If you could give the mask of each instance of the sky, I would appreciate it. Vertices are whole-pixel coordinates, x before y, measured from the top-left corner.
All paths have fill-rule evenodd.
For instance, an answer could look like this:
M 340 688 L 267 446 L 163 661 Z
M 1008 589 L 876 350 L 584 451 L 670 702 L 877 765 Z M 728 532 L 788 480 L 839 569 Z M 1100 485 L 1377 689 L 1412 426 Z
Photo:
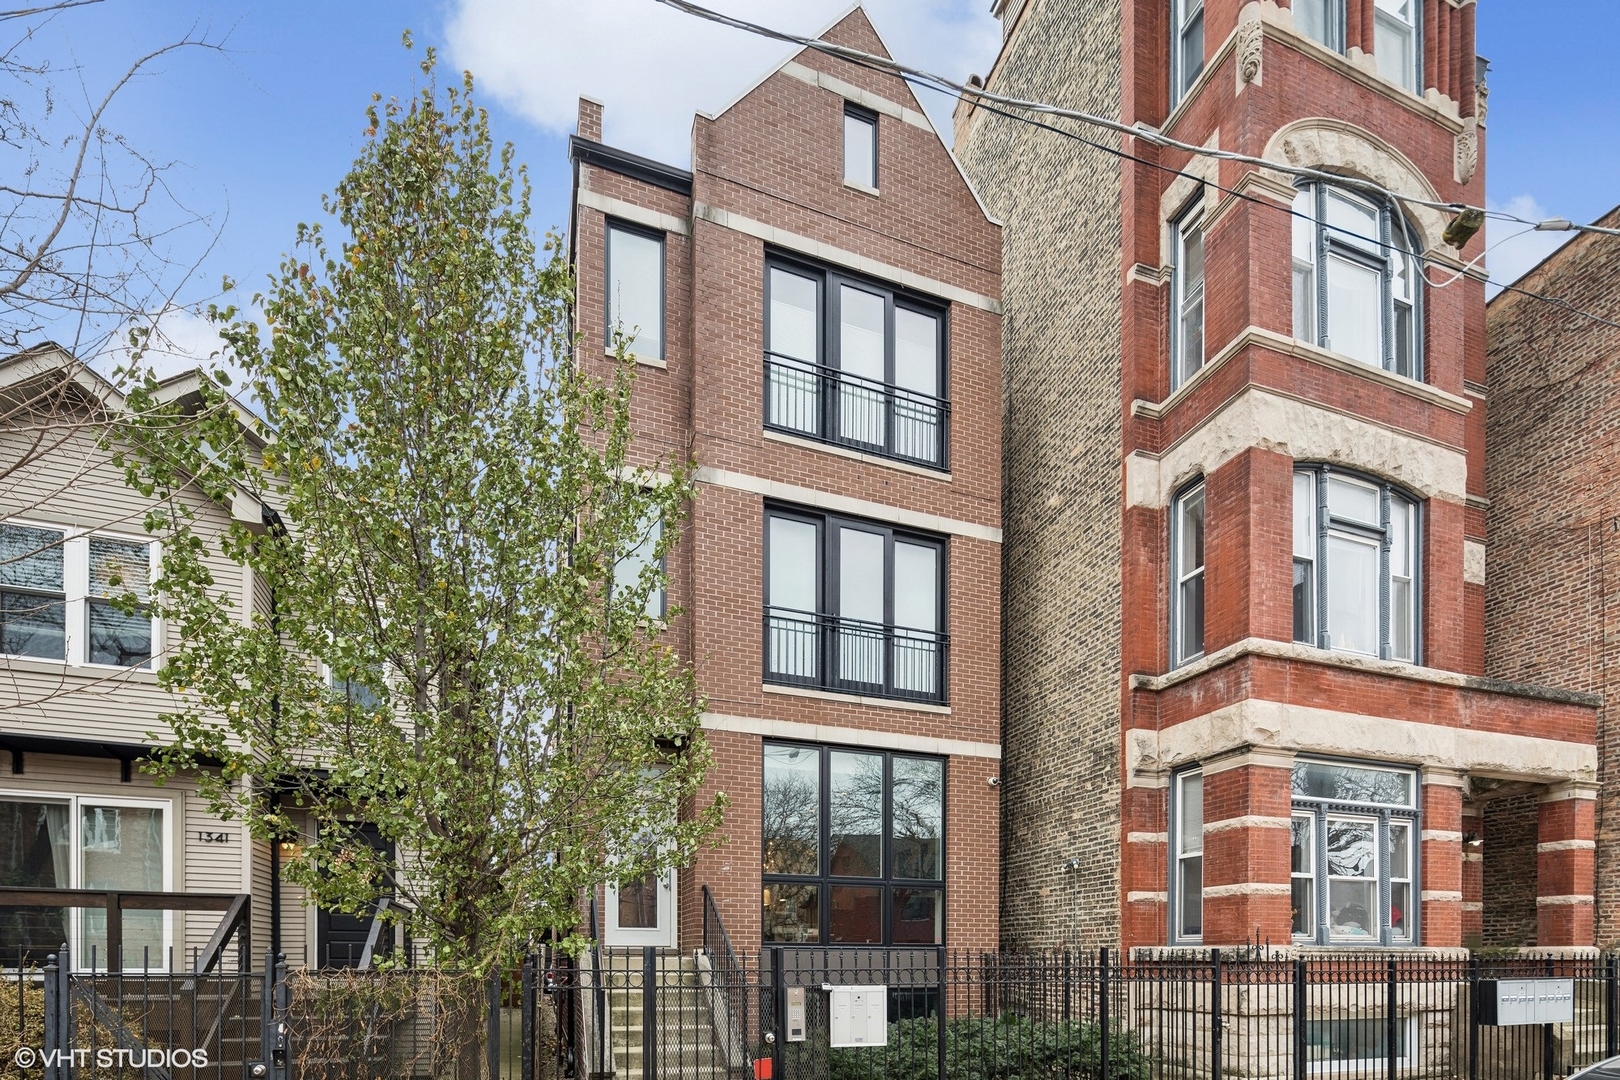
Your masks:
M 511 142 L 535 184 L 536 227 L 565 227 L 570 173 L 565 150 L 581 93 L 605 102 L 605 141 L 676 165 L 687 165 L 691 114 L 719 109 L 787 55 L 790 48 L 694 20 L 649 0 L 107 0 L 60 14 L 38 39 L 64 77 L 82 80 L 82 97 L 66 94 L 62 108 L 82 108 L 83 93 L 97 97 L 141 52 L 191 34 L 223 45 L 222 50 L 190 50 L 168 57 L 125 89 L 106 120 L 113 129 L 172 167 L 166 175 L 178 199 L 208 217 L 214 234 L 194 239 L 198 270 L 189 287 L 193 301 L 216 294 L 223 275 L 238 281 L 238 303 L 261 287 L 292 243 L 297 223 L 321 219 L 320 197 L 335 186 L 360 148 L 370 94 L 407 96 L 418 83 L 421 48 L 434 45 L 448 66 L 472 69 L 497 139 Z M 1488 205 L 1534 218 L 1554 216 L 1589 222 L 1620 202 L 1620 93 L 1612 77 L 1612 42 L 1620 37 L 1620 2 L 1607 0 L 1479 0 L 1479 50 L 1491 63 L 1486 162 Z M 867 0 L 868 12 L 898 59 L 957 78 L 988 69 L 1000 40 L 987 0 Z M 794 31 L 814 33 L 844 10 L 847 0 L 713 0 L 712 7 Z M 1505 240 L 1489 256 L 1493 279 L 1510 282 L 1551 250 L 1561 237 L 1543 233 Z M 164 322 L 179 351 L 207 347 L 207 331 L 180 313 Z M 949 100 L 924 92 L 922 103 L 948 133 Z M 1522 227 L 1493 227 L 1488 237 L 1494 245 Z M 408 28 L 418 44 L 414 55 L 399 44 Z

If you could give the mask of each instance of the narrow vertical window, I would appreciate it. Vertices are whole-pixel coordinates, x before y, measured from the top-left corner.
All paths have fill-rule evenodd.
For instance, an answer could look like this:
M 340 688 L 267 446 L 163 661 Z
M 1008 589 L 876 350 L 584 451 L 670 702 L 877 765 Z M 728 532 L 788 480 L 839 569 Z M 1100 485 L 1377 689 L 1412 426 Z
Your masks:
M 66 660 L 66 615 L 64 571 L 64 532 L 13 524 L 0 524 L 0 654 L 59 660 Z
M 767 673 L 792 680 L 815 680 L 819 671 L 819 635 L 817 622 L 819 602 L 819 526 L 813 522 L 773 514 L 768 519 L 767 623 L 768 627 Z
M 623 557 L 616 561 L 614 568 L 614 585 L 617 592 L 627 592 L 637 588 L 644 570 L 649 567 L 663 568 L 657 553 L 662 537 L 662 516 L 655 514 L 642 523 L 634 543 Z M 642 611 L 651 618 L 661 618 L 667 613 L 666 587 L 661 583 L 648 591 Z
M 846 105 L 844 115 L 844 181 L 875 191 L 878 186 L 877 130 L 878 126 L 876 115 L 852 105 Z
M 1389 830 L 1390 929 L 1392 937 L 1398 940 L 1410 940 L 1412 927 L 1412 865 L 1413 857 L 1412 824 L 1406 821 L 1390 821 Z
M 1315 473 L 1301 471 L 1294 474 L 1293 501 L 1294 538 L 1293 543 L 1293 641 L 1316 645 L 1316 576 L 1315 572 L 1317 539 Z
M 1315 199 L 1313 190 L 1306 189 L 1299 192 L 1294 198 L 1292 210 L 1293 321 L 1294 337 L 1313 342 L 1317 340 L 1315 263 L 1316 257 Z
M 838 677 L 841 682 L 881 686 L 885 681 L 884 615 L 886 542 L 883 533 L 843 525 L 838 530 L 838 595 L 840 622 L 836 640 L 838 652 Z
M 1173 18 L 1173 32 L 1171 65 L 1172 77 L 1172 106 L 1181 100 L 1201 73 L 1204 66 L 1204 0 L 1172 0 Z
M 1329 929 L 1329 941 L 1377 941 L 1379 937 L 1379 895 L 1378 820 L 1329 814 L 1326 818 L 1326 847 Z
M 1180 386 L 1202 367 L 1205 359 L 1204 314 L 1205 277 L 1203 233 L 1196 222 L 1177 225 L 1173 289 L 1175 316 L 1173 332 L 1173 353 L 1172 388 Z
M 1176 807 L 1176 824 L 1174 880 L 1175 903 L 1174 908 L 1175 936 L 1180 940 L 1198 939 L 1202 933 L 1203 853 L 1203 780 L 1201 772 L 1180 773 L 1175 789 Z
M 1413 526 L 1414 506 L 1400 499 L 1391 497 L 1389 513 L 1389 555 L 1390 593 L 1389 601 L 1390 615 L 1391 652 L 1394 659 L 1411 661 L 1415 659 L 1414 642 L 1414 575 Z
M 844 283 L 838 290 L 838 368 L 847 377 L 839 380 L 837 406 L 839 419 L 838 434 L 840 441 L 881 449 L 886 446 L 886 407 L 888 395 L 884 387 L 887 362 L 886 320 L 887 304 L 884 296 Z
M 611 348 L 615 334 L 623 334 L 627 340 L 627 353 L 642 359 L 664 360 L 664 242 L 662 236 L 610 222 L 608 227 L 607 262 L 607 341 Z
M 150 664 L 152 653 L 152 620 L 146 608 L 151 570 L 150 547 L 147 543 L 93 535 L 89 540 L 89 592 L 87 598 L 87 622 L 88 662 L 123 667 L 143 667 Z M 126 612 L 116 600 L 131 594 L 138 603 L 132 612 Z
M 1293 935 L 1303 937 L 1314 937 L 1316 928 L 1314 816 L 1295 814 L 1290 819 L 1291 832 L 1290 883 Z
M 1417 92 L 1418 60 L 1418 22 L 1416 15 L 1419 8 L 1419 0 L 1375 0 L 1374 53 L 1380 75 L 1413 92 Z
M 1201 655 L 1204 650 L 1204 546 L 1205 490 L 1201 483 L 1179 497 L 1174 508 L 1172 545 L 1174 570 L 1172 613 L 1173 663 L 1179 664 Z

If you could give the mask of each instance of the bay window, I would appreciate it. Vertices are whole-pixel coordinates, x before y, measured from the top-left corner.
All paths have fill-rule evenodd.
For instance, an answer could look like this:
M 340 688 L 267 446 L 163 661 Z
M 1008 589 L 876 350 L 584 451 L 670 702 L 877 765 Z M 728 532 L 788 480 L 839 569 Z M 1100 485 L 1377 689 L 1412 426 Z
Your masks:
M 626 353 L 643 360 L 661 361 L 665 359 L 664 340 L 665 302 L 664 255 L 664 234 L 611 220 L 607 227 L 606 288 L 606 342 L 611 352 L 615 335 L 622 334 L 626 339 Z
M 1173 575 L 1171 602 L 1172 646 L 1172 663 L 1178 665 L 1201 655 L 1204 650 L 1204 548 L 1205 488 L 1201 481 L 1176 498 L 1172 515 L 1172 536 L 1171 540 Z
M 1365 364 L 1418 380 L 1422 377 L 1419 320 L 1421 285 L 1416 242 L 1397 209 L 1332 184 L 1309 184 L 1295 196 L 1292 251 L 1294 336 Z
M 81 889 L 103 891 L 166 891 L 170 883 L 168 802 L 0 792 L 0 884 L 41 889 Z M 26 959 L 39 963 L 65 941 L 71 943 L 75 966 L 108 969 L 107 912 L 97 909 L 36 907 L 0 909 L 0 955 L 14 957 L 20 948 Z M 168 970 L 172 920 L 165 911 L 126 910 L 123 914 L 123 970 Z
M 129 668 L 151 667 L 158 626 L 149 610 L 150 584 L 157 561 L 153 543 L 141 539 L 9 521 L 0 525 L 0 655 Z
M 766 274 L 766 428 L 939 469 L 947 468 L 949 403 L 946 399 L 946 319 L 943 305 L 883 285 L 795 262 L 772 259 Z
M 1294 640 L 1320 647 L 1412 662 L 1418 661 L 1417 561 L 1418 505 L 1392 485 L 1324 466 L 1298 469 L 1293 478 L 1294 551 L 1293 564 Z
M 869 522 L 784 508 L 771 508 L 766 520 L 765 681 L 801 685 L 865 695 L 943 702 L 948 661 L 944 595 L 945 547 L 940 539 Z
M 1294 763 L 1292 776 L 1291 865 L 1292 926 L 1295 940 L 1320 944 L 1410 945 L 1416 941 L 1418 891 L 1416 774 L 1410 769 L 1300 759 Z
M 769 742 L 764 745 L 762 797 L 763 940 L 768 943 L 934 945 L 944 942 L 944 763 L 943 759 L 864 750 Z
M 1171 0 L 1172 10 L 1171 77 L 1171 107 L 1179 102 L 1204 68 L 1204 0 Z

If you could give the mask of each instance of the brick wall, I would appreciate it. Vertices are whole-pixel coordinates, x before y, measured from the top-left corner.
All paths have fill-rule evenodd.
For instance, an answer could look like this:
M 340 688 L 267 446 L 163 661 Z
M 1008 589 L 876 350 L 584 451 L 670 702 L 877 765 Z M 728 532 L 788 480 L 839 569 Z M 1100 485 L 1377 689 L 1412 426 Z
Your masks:
M 1620 536 L 1615 530 L 1620 491 L 1620 330 L 1604 327 L 1562 308 L 1504 291 L 1489 305 L 1487 370 L 1489 395 L 1487 481 L 1490 500 L 1485 592 L 1486 670 L 1491 675 L 1604 694 L 1609 703 L 1599 710 L 1600 795 L 1597 845 L 1597 941 L 1604 946 L 1620 942 L 1620 743 L 1610 734 L 1616 715 L 1612 702 L 1620 687 Z M 1525 290 L 1566 299 L 1569 305 L 1613 319 L 1620 315 L 1620 239 L 1597 236 L 1577 238 L 1518 283 Z M 1619 209 L 1602 220 L 1620 225 Z
M 1534 792 L 1487 801 L 1484 806 L 1483 883 L 1482 927 L 1479 944 L 1487 948 L 1516 948 L 1537 945 L 1537 849 L 1538 801 Z
M 1098 944 L 1118 941 L 1120 817 L 1120 333 L 1120 175 L 1114 158 L 983 111 L 976 114 L 958 155 L 994 214 L 1004 222 L 1005 526 L 1003 853 L 1002 934 L 1009 946 Z M 993 86 L 1002 92 L 1117 116 L 1120 106 L 1120 12 L 1117 0 L 1048 0 L 1030 5 L 998 64 Z

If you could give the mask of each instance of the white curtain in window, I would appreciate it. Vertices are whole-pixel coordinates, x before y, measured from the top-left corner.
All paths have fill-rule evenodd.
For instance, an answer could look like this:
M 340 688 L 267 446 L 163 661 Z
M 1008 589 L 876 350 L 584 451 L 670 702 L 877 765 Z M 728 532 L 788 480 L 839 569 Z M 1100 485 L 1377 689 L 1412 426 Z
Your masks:
M 628 352 L 646 358 L 663 359 L 663 243 L 658 239 L 625 229 L 609 228 L 609 324 L 612 329 L 631 337 Z

